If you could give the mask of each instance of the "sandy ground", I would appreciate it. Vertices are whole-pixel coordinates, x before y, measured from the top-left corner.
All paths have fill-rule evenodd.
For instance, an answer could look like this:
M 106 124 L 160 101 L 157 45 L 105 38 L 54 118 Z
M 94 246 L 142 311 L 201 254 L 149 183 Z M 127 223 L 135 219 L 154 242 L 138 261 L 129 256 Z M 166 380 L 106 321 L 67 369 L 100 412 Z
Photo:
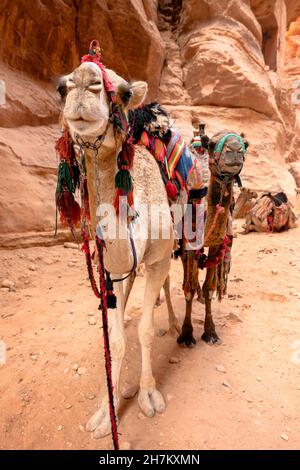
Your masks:
M 223 341 L 219 346 L 208 346 L 200 340 L 203 328 L 204 306 L 194 302 L 194 324 L 198 345 L 192 350 L 179 347 L 170 335 L 159 336 L 159 329 L 167 328 L 167 315 L 165 302 L 155 310 L 155 337 L 153 351 L 153 368 L 159 387 L 167 401 L 167 412 L 150 419 L 141 415 L 136 398 L 122 401 L 120 431 L 121 444 L 128 443 L 135 449 L 298 449 L 300 444 L 300 227 L 287 233 L 266 235 L 260 234 L 239 235 L 234 244 L 234 259 L 229 286 L 229 296 L 220 305 L 215 301 L 213 306 L 217 329 Z M 7 351 L 6 364 L 0 367 L 0 449 L 111 449 L 111 439 L 93 440 L 83 427 L 94 412 L 105 387 L 101 334 L 96 301 L 88 285 L 83 255 L 80 251 L 57 246 L 22 249 L 13 251 L 0 251 L 1 279 L 7 278 L 16 284 L 15 291 L 1 288 L 0 339 L 6 343 Z M 140 358 L 136 327 L 141 312 L 144 278 L 138 277 L 127 312 L 131 318 L 126 327 L 128 341 L 122 376 L 123 387 L 139 382 Z M 184 302 L 181 290 L 181 264 L 174 261 L 172 265 L 172 296 L 177 315 L 183 319 Z M 178 363 L 170 365 L 169 358 L 176 356 Z M 73 370 L 79 366 L 81 374 Z

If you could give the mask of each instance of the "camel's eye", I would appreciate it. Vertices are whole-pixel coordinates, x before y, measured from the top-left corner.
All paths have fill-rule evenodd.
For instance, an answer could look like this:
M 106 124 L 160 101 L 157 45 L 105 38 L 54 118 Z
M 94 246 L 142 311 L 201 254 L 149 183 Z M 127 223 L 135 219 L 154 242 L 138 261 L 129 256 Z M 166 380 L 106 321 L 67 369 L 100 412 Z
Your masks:
M 74 79 L 69 78 L 71 79 L 68 79 L 66 85 L 68 90 L 73 89 L 77 86 L 75 84 L 73 80 Z
M 102 87 L 102 83 L 99 81 L 100 82 L 96 82 L 88 86 L 90 87 L 88 87 L 89 91 L 91 91 L 97 93 L 101 91 Z

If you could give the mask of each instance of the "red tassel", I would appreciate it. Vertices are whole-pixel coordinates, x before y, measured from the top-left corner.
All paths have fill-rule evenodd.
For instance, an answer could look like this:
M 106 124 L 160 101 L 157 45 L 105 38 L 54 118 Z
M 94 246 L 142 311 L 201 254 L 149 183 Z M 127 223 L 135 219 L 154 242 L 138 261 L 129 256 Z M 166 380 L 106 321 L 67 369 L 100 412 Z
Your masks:
M 134 200 L 133 191 L 132 191 L 128 193 L 127 198 L 128 203 L 129 207 L 133 207 L 134 205 Z
M 175 185 L 170 181 L 167 182 L 166 188 L 167 194 L 170 199 L 175 199 L 178 195 L 178 191 Z
M 62 225 L 66 226 L 75 227 L 79 226 L 81 219 L 81 209 L 79 205 L 75 200 L 73 194 L 67 191 L 63 191 L 62 193 L 58 194 L 57 199 L 57 207 L 60 214 L 60 218 Z
M 60 137 L 57 142 L 55 146 L 56 151 L 57 151 L 60 156 L 60 159 L 66 159 L 70 164 L 72 154 L 71 145 L 69 134 L 67 129 L 65 129 L 64 132 L 63 136 Z
M 117 216 L 119 213 L 119 206 L 120 202 L 119 198 L 123 196 L 123 191 L 120 189 L 116 189 L 115 193 L 114 202 L 114 206 L 116 210 Z
M 127 139 L 122 145 L 122 149 L 119 154 L 117 164 L 118 162 L 118 168 L 120 169 L 126 165 L 126 169 L 130 170 L 131 169 L 133 165 L 134 155 L 134 146 L 131 139 Z

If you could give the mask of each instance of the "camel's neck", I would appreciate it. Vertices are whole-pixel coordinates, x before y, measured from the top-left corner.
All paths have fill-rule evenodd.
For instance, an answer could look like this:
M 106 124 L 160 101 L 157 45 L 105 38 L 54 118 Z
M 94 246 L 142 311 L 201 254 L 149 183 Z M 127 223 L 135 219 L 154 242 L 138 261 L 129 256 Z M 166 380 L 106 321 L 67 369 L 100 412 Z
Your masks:
M 212 174 L 211 176 L 208 193 L 207 203 L 208 205 L 205 234 L 206 240 L 206 246 L 212 247 L 220 245 L 223 241 L 227 233 L 227 229 L 229 216 L 229 212 L 233 194 L 233 182 L 229 183 L 224 187 Z M 219 211 L 217 207 L 220 204 L 225 210 Z
M 208 194 L 208 204 L 211 206 L 215 206 L 221 204 L 225 209 L 229 208 L 232 201 L 233 191 L 233 182 L 230 182 L 225 185 L 221 184 L 214 175 L 211 175 Z
M 92 150 L 86 150 L 85 155 L 85 160 L 87 172 L 88 189 L 89 197 L 89 203 L 92 226 L 95 230 L 96 222 L 96 213 L 98 205 L 113 204 L 115 189 L 115 176 L 117 169 L 117 156 L 118 148 L 110 149 L 103 147 L 99 150 L 97 158 Z

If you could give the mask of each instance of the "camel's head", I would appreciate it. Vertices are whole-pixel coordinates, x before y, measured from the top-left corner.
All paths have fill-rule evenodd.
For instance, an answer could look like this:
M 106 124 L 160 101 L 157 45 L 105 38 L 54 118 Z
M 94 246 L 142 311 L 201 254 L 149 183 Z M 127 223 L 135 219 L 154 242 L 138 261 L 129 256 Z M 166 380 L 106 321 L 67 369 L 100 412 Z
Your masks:
M 235 204 L 235 206 L 233 214 L 234 218 L 242 218 L 246 216 L 247 214 L 252 208 L 258 196 L 257 192 L 248 188 L 242 187 L 238 198 Z
M 131 108 L 139 106 L 144 99 L 147 92 L 147 84 L 141 81 L 130 84 L 110 70 L 103 71 L 96 63 L 90 62 L 84 62 L 70 74 L 61 78 L 57 88 L 62 98 L 64 106 L 63 111 L 63 121 L 67 126 L 74 142 L 76 134 L 88 141 L 93 141 L 105 132 L 110 116 L 111 105 L 107 87 L 107 80 L 115 91 L 115 100 L 125 113 Z M 108 133 L 110 140 L 114 139 L 114 134 L 112 130 Z
M 233 131 L 229 131 L 225 130 L 216 134 L 211 138 L 208 146 L 210 157 L 210 169 L 213 174 L 219 176 L 234 177 L 238 175 L 242 170 L 245 158 L 245 154 L 249 144 L 245 138 L 244 134 L 239 134 Z

